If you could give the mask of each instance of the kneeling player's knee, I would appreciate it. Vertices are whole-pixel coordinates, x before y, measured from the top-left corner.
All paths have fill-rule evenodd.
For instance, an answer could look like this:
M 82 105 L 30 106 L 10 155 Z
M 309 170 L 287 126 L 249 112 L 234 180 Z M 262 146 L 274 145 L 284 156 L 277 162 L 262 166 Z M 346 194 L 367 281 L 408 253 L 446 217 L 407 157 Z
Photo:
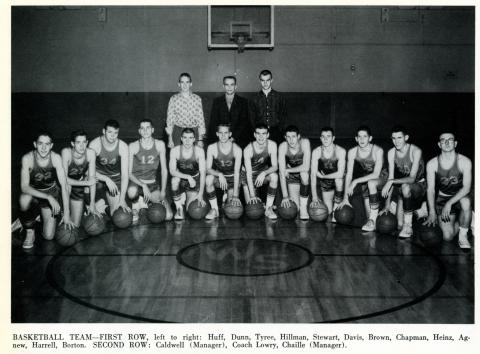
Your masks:
M 270 180 L 270 184 L 276 186 L 276 185 L 278 182 L 278 174 L 276 173 L 271 173 L 269 176 Z
M 176 177 L 172 177 L 171 182 L 172 189 L 178 189 L 180 182 L 180 178 Z
M 136 186 L 129 186 L 127 190 L 127 195 L 129 199 L 133 200 L 137 198 L 139 194 L 138 191 L 138 187 Z
M 404 197 L 409 197 L 411 194 L 411 185 L 406 183 L 405 183 L 401 185 L 401 190 L 403 198 Z
M 442 227 L 443 240 L 447 241 L 451 241 L 455 236 L 455 233 L 453 227 L 444 227 L 443 229 Z
M 213 186 L 215 178 L 213 175 L 207 175 L 205 180 L 206 186 Z
M 460 199 L 459 204 L 460 202 L 460 206 L 462 210 L 463 211 L 471 211 L 471 202 L 469 198 L 467 197 L 463 197 L 465 198 Z
M 300 172 L 301 183 L 304 185 L 307 185 L 309 182 L 309 176 L 308 172 Z
M 32 199 L 33 198 L 29 195 L 25 194 L 21 194 L 19 200 L 20 207 L 21 211 L 26 211 L 29 209 Z

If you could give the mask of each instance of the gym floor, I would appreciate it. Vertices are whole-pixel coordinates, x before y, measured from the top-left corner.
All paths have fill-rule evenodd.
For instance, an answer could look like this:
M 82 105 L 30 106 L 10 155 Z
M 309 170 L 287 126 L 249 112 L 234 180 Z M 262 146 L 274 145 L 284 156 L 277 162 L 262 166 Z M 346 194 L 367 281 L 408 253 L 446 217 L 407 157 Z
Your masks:
M 22 237 L 19 232 L 12 234 L 12 322 L 99 322 L 143 322 L 300 323 L 323 322 L 387 323 L 474 323 L 474 252 L 463 253 L 454 241 L 433 247 L 424 246 L 416 233 L 411 240 L 401 240 L 393 235 L 362 232 L 359 228 L 329 223 L 294 220 L 228 220 L 223 216 L 213 221 L 199 220 L 172 221 L 154 225 L 148 223 L 143 215 L 138 225 L 123 230 L 115 229 L 110 225 L 100 236 L 82 236 L 81 241 L 69 248 L 60 247 L 55 241 L 46 241 L 38 237 L 34 248 L 26 253 L 21 247 Z

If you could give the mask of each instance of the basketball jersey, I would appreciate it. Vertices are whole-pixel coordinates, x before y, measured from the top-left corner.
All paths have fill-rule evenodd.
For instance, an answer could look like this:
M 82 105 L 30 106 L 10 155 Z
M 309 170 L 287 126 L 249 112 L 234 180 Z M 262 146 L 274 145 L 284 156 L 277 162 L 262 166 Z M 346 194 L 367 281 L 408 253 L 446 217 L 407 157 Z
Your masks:
M 323 147 L 321 147 L 321 153 L 320 157 L 318 161 L 318 171 L 323 173 L 326 174 L 334 173 L 334 172 L 338 171 L 338 159 L 336 155 L 336 146 L 334 145 L 333 153 L 331 157 L 329 158 L 324 157 L 323 151 Z
M 73 155 L 73 150 L 72 153 L 72 159 L 69 164 L 67 174 L 69 178 L 77 180 L 82 180 L 85 176 L 87 173 L 89 166 L 86 156 L 86 153 L 85 155 L 82 162 L 79 164 L 76 163 L 74 158 Z
M 396 150 L 394 154 L 394 178 L 396 179 L 400 178 L 409 177 L 412 168 L 413 162 L 410 156 L 411 154 L 411 145 L 409 145 L 408 149 L 403 157 L 399 157 Z M 425 176 L 425 167 L 423 159 L 420 159 L 419 166 L 418 170 L 416 175 L 415 182 L 423 180 Z
M 33 167 L 30 173 L 30 186 L 37 190 L 46 190 L 56 185 L 56 178 L 57 176 L 55 167 L 53 165 L 50 152 L 48 161 L 47 166 L 43 167 L 40 166 L 37 161 L 37 155 L 36 151 L 32 151 L 33 163 Z
M 299 151 L 293 154 L 290 150 L 290 149 L 287 143 L 287 150 L 285 156 L 285 158 L 286 164 L 288 168 L 292 168 L 297 167 L 303 164 L 303 158 L 304 154 L 302 148 L 301 149 L 301 144 L 299 141 Z
M 463 186 L 463 173 L 459 170 L 458 163 L 458 154 L 456 154 L 455 161 L 452 167 L 447 170 L 441 167 L 439 156 L 437 157 L 438 167 L 436 174 L 436 186 L 440 192 L 446 195 L 453 195 L 457 193 Z
M 213 159 L 214 170 L 219 171 L 226 176 L 230 176 L 234 174 L 234 169 L 235 159 L 233 151 L 234 151 L 234 146 L 232 142 L 230 151 L 226 154 L 221 151 L 220 147 L 220 143 L 217 143 L 217 157 Z
M 375 161 L 373 155 L 374 144 L 373 143 L 371 149 L 368 155 L 364 158 L 360 157 L 359 153 L 359 149 L 360 148 L 356 147 L 357 150 L 354 160 L 353 175 L 353 179 L 365 176 L 373 172 L 375 167 Z
M 250 143 L 252 147 L 252 156 L 251 161 L 252 171 L 263 171 L 269 168 L 271 165 L 270 157 L 268 153 L 268 139 L 266 148 L 259 153 L 257 153 L 254 147 L 253 143 Z
M 119 150 L 120 140 L 117 140 L 116 146 L 113 151 L 109 151 L 104 147 L 103 142 L 103 138 L 100 138 L 101 144 L 101 148 L 100 152 L 96 158 L 96 170 L 100 173 L 109 177 L 119 177 L 121 173 L 121 159 L 119 154 Z
M 160 162 L 160 155 L 156 147 L 154 139 L 151 149 L 145 149 L 142 145 L 140 140 L 138 140 L 139 146 L 139 151 L 133 156 L 133 160 L 132 173 L 135 177 L 142 181 L 155 181 L 158 167 Z
M 199 172 L 199 165 L 197 161 L 196 162 L 195 151 L 195 147 L 193 147 L 193 151 L 191 156 L 188 158 L 184 158 L 183 155 L 183 145 L 180 145 L 180 155 L 177 161 L 177 167 L 180 172 L 192 176 L 196 176 Z

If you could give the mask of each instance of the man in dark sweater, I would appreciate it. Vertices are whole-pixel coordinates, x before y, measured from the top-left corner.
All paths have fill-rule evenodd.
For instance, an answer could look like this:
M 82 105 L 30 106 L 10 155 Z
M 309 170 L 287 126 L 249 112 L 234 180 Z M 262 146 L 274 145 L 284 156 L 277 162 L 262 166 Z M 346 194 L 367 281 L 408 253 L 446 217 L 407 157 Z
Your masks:
M 259 75 L 262 90 L 256 93 L 253 98 L 251 103 L 251 117 L 252 115 L 254 125 L 261 124 L 265 124 L 269 129 L 270 135 L 270 139 L 279 144 L 283 141 L 283 130 L 285 126 L 287 118 L 286 100 L 282 94 L 272 89 L 273 76 L 269 70 L 262 70 Z
M 210 118 L 208 138 L 210 144 L 217 141 L 216 129 L 219 124 L 229 124 L 233 141 L 243 149 L 252 139 L 253 135 L 253 131 L 249 117 L 248 104 L 248 100 L 236 94 L 237 84 L 235 76 L 225 76 L 223 79 L 223 85 L 225 90 L 225 94 L 214 99 L 212 106 Z

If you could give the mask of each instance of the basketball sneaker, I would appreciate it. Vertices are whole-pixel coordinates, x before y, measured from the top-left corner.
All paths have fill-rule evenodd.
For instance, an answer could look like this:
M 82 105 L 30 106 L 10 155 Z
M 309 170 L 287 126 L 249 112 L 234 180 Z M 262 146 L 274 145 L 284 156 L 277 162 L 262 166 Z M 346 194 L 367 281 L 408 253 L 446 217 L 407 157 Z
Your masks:
M 398 236 L 401 238 L 410 238 L 413 234 L 413 230 L 411 225 L 405 224 L 402 228 Z
M 132 209 L 132 223 L 134 224 L 138 223 L 139 219 L 139 209 L 133 208 Z
M 219 214 L 218 209 L 213 208 L 212 207 L 205 217 L 205 219 L 210 220 L 214 219 L 219 217 Z
M 375 226 L 375 222 L 371 219 L 369 219 L 362 227 L 362 231 L 370 232 L 375 231 L 376 227 Z
M 22 248 L 26 249 L 30 249 L 33 248 L 35 239 L 35 233 L 33 229 L 27 229 L 26 232 L 26 237 L 23 243 Z
M 270 219 L 272 220 L 276 220 L 277 218 L 277 216 L 275 212 L 274 212 L 272 207 L 268 207 L 265 211 L 265 216 Z
M 179 208 L 178 208 L 175 214 L 174 219 L 177 220 L 184 220 L 184 212 L 183 207 Z
M 467 238 L 468 237 L 461 237 L 459 234 L 458 243 L 459 247 L 462 249 L 471 249 L 471 245 Z

